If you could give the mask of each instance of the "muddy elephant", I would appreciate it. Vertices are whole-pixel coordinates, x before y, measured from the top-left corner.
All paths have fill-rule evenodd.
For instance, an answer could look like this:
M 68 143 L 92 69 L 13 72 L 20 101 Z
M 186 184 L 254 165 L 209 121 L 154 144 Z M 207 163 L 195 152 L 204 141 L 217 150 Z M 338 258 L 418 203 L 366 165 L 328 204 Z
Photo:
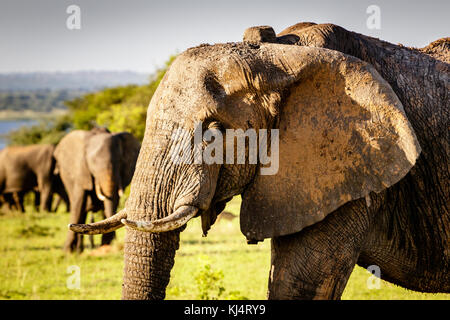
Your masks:
M 204 45 L 189 49 L 176 58 L 152 98 L 148 110 L 145 134 L 125 208 L 110 218 L 94 224 L 68 226 L 74 231 L 87 234 L 106 233 L 126 225 L 124 276 L 122 290 L 122 299 L 164 299 L 182 229 L 191 218 L 200 217 L 205 234 L 230 198 L 239 194 L 243 197 L 240 214 L 241 231 L 251 245 L 271 237 L 272 253 L 268 290 L 268 299 L 339 299 L 355 264 L 380 266 L 382 278 L 410 289 L 429 292 L 450 292 L 449 250 L 448 123 L 448 64 L 422 51 L 398 46 L 337 28 L 310 30 L 311 34 L 300 35 L 315 24 L 300 24 L 296 33 L 288 32 L 276 36 L 271 27 L 254 28 L 245 31 L 243 43 Z M 236 162 L 237 138 L 226 139 L 239 130 L 249 142 L 244 148 L 245 162 Z M 225 161 L 196 161 L 212 147 L 223 146 Z M 264 156 L 250 162 L 255 147 L 260 152 L 264 145 L 276 165 L 274 170 L 264 171 L 272 166 Z M 260 138 L 256 146 L 250 147 L 250 135 L 254 133 Z M 183 161 L 174 161 L 179 150 L 187 150 Z M 195 143 L 198 131 L 203 139 Z
M 126 132 L 116 133 L 111 133 L 107 130 L 102 128 L 95 128 L 89 131 L 79 130 L 73 131 L 64 137 L 57 146 L 54 153 L 56 160 L 56 171 L 60 176 L 68 194 L 70 205 L 70 223 L 84 223 L 88 211 L 98 211 L 103 210 L 105 216 L 110 217 L 115 213 L 120 197 L 123 193 L 124 188 L 128 186 L 133 175 L 140 146 L 139 141 L 131 134 Z M 83 237 L 69 230 L 64 247 L 65 251 L 71 252 L 75 251 L 83 252 Z M 116 233 L 112 232 L 102 236 L 102 245 L 111 243 Z
M 23 203 L 25 194 L 29 192 L 35 192 L 35 205 L 42 211 L 51 211 L 51 206 L 53 190 L 53 183 L 55 178 L 53 174 L 55 163 L 53 156 L 54 145 L 30 145 L 28 146 L 13 146 L 3 149 L 0 153 L 0 194 L 3 194 L 6 201 L 10 207 L 24 212 L 24 205 Z

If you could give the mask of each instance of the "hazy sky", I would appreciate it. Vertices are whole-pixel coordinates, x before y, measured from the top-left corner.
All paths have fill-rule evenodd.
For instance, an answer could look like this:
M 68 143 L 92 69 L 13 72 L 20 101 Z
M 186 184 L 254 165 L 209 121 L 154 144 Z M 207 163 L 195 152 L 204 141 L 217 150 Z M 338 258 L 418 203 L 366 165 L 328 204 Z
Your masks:
M 297 0 L 274 1 L 258 0 L 162 0 L 158 1 L 144 0 L 27 0 L 0 0 L 0 72 L 98 70 L 130 70 L 148 72 L 163 64 L 169 55 L 203 43 L 241 41 L 243 31 L 248 27 L 258 25 L 271 25 L 277 33 L 289 26 L 301 21 L 328 22 L 340 25 L 350 30 L 409 46 L 421 47 L 438 38 L 450 35 L 450 21 L 447 16 L 450 11 L 450 0 L 406 1 L 347 0 L 340 1 L 318 0 L 309 1 Z M 76 3 L 81 9 L 81 30 L 70 30 L 65 26 L 68 15 L 65 8 Z M 378 5 L 381 10 L 381 30 L 367 29 L 366 22 L 369 15 L 365 11 L 369 5 Z

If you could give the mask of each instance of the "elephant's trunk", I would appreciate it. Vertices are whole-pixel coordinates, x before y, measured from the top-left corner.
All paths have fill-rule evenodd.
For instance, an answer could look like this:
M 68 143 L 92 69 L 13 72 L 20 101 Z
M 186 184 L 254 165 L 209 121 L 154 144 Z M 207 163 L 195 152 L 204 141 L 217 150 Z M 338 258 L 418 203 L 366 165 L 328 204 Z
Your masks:
M 179 230 L 165 233 L 149 233 L 133 230 L 127 230 L 125 241 L 125 260 L 124 275 L 122 293 L 122 299 L 147 300 L 164 299 L 165 295 L 165 291 L 170 279 L 170 273 L 174 263 L 175 253 L 179 246 Z
M 175 142 L 171 137 L 177 125 L 166 122 L 165 127 L 157 129 L 147 127 L 147 133 L 143 141 L 131 187 L 130 194 L 125 207 L 127 217 L 124 223 L 136 221 L 149 225 L 158 221 L 167 222 L 175 228 L 146 232 L 127 227 L 124 252 L 125 257 L 123 291 L 122 295 L 123 299 L 163 299 L 170 277 L 170 273 L 174 263 L 175 253 L 179 246 L 179 234 L 187 221 L 186 217 L 192 218 L 197 213 L 199 189 L 202 185 L 196 182 L 194 172 L 198 174 L 199 170 L 193 170 L 192 166 L 174 163 L 169 153 Z M 181 213 L 183 223 L 179 224 L 171 219 L 180 213 L 178 208 L 194 208 L 188 212 Z
M 115 193 L 117 193 L 119 186 L 119 180 L 113 170 L 106 170 L 98 175 L 94 175 L 95 177 L 95 191 L 97 196 L 101 201 L 105 201 L 106 198 L 111 199 L 113 198 Z
M 112 170 L 105 170 L 98 175 L 95 180 L 95 189 L 97 197 L 103 202 L 104 210 L 104 215 L 108 218 L 112 217 L 116 212 L 119 200 L 118 189 L 118 179 Z M 103 234 L 101 244 L 106 245 L 110 244 L 115 237 L 115 231 L 109 233 Z
M 163 233 L 149 233 L 127 228 L 124 249 L 124 274 L 122 292 L 122 299 L 133 299 L 144 300 L 165 299 L 165 290 L 170 280 L 170 273 L 174 263 L 175 253 L 179 246 L 179 230 Z M 151 165 L 148 160 L 159 156 L 145 156 L 145 147 L 141 156 L 147 160 L 138 162 L 136 173 L 132 183 L 130 195 L 126 205 L 127 219 L 147 222 L 161 219 L 168 215 L 170 208 L 173 204 L 172 187 L 167 181 L 173 181 L 174 175 L 168 176 L 164 158 L 157 164 Z

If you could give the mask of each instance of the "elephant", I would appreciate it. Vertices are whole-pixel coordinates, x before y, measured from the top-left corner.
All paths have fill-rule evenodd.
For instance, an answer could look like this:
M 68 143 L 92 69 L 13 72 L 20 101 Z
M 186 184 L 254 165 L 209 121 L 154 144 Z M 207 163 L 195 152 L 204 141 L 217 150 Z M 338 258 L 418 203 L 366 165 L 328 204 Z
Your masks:
M 0 192 L 4 197 L 10 208 L 14 207 L 18 210 L 24 212 L 23 200 L 26 193 L 31 192 L 35 192 L 35 206 L 40 208 L 41 211 L 50 211 L 52 199 L 54 177 L 53 173 L 55 162 L 53 157 L 54 145 L 41 145 L 15 146 L 7 147 L 0 152 Z
M 267 295 L 268 299 L 340 299 L 354 265 L 379 267 L 383 279 L 410 289 L 425 292 L 450 292 L 450 234 L 448 156 L 448 90 L 449 66 L 444 60 L 422 50 L 396 45 L 349 31 L 337 26 L 303 23 L 289 28 L 277 35 L 270 26 L 254 27 L 244 31 L 244 42 L 210 45 L 206 44 L 186 50 L 175 59 L 151 99 L 147 114 L 145 133 L 125 208 L 108 219 L 92 224 L 72 224 L 68 228 L 81 234 L 102 234 L 126 226 L 122 299 L 164 299 L 181 233 L 190 219 L 200 216 L 205 235 L 232 196 L 241 195 L 240 228 L 250 245 L 271 238 L 271 261 Z M 174 162 L 171 150 L 181 150 L 188 145 L 200 154 L 213 144 L 229 144 L 230 129 L 270 134 L 269 154 L 278 155 L 278 167 L 273 174 L 262 174 L 268 163 L 261 160 L 250 162 L 251 146 L 245 146 L 245 163 L 193 161 L 196 153 L 186 152 L 185 162 Z M 192 145 L 198 131 L 205 134 L 195 150 Z M 206 135 L 210 131 L 221 132 L 223 140 Z
M 55 170 L 60 176 L 63 184 L 68 194 L 70 206 L 70 223 L 84 223 L 88 212 L 104 210 L 104 216 L 111 217 L 115 212 L 124 189 L 129 185 L 134 172 L 136 160 L 140 149 L 140 142 L 131 134 L 126 132 L 112 133 L 104 128 L 94 128 L 89 131 L 83 130 L 75 130 L 66 135 L 55 148 L 54 155 L 56 162 Z M 84 248 L 82 235 L 78 235 L 69 230 L 64 247 L 65 252 L 82 252 Z M 115 236 L 115 232 L 102 235 L 102 245 L 110 244 Z

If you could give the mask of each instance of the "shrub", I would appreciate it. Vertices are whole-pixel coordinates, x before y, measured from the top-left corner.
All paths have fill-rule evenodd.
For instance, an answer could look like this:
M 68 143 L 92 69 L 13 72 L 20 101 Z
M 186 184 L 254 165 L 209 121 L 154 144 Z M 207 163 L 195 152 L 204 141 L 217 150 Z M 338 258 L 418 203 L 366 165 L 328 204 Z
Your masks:
M 140 105 L 129 105 L 118 104 L 110 106 L 110 108 L 98 114 L 96 118 L 96 123 L 102 126 L 107 127 L 110 131 L 115 132 L 127 131 L 131 133 L 140 140 L 142 140 L 144 135 L 145 129 L 147 107 Z
M 218 300 L 223 294 L 225 290 L 222 281 L 224 276 L 222 270 L 216 271 L 212 269 L 210 264 L 205 264 L 198 272 L 195 277 L 195 280 L 198 292 L 196 297 L 201 300 Z
M 226 300 L 248 300 L 248 298 L 244 296 L 238 291 L 231 291 L 227 293 L 223 283 L 224 275 L 222 270 L 215 270 L 211 267 L 210 263 L 205 263 L 199 270 L 196 274 L 194 278 L 196 284 L 197 290 L 197 299 L 204 300 L 217 300 L 221 299 Z

